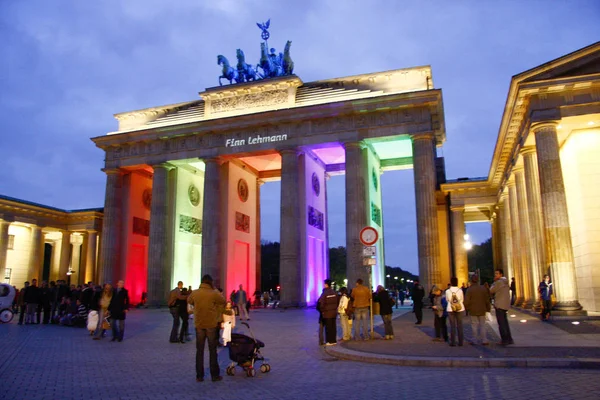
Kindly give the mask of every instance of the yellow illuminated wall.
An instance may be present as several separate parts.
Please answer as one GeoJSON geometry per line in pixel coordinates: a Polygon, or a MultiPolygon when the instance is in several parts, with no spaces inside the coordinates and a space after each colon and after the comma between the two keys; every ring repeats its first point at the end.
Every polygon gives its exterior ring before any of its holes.
{"type": "Polygon", "coordinates": [[[32,277],[28,277],[27,274],[30,257],[32,230],[28,227],[23,225],[18,225],[13,223],[9,226],[8,235],[14,235],[14,242],[13,249],[7,250],[7,255],[6,268],[11,270],[10,284],[14,285],[20,289],[25,281],[30,281],[32,277]]]}
{"type": "MultiPolygon", "coordinates": [[[[579,300],[583,307],[589,311],[600,311],[600,144],[600,129],[587,129],[572,132],[562,147],[561,152],[561,157],[569,217],[570,221],[579,300]]],[[[560,281],[554,283],[560,286],[560,281]]]]}

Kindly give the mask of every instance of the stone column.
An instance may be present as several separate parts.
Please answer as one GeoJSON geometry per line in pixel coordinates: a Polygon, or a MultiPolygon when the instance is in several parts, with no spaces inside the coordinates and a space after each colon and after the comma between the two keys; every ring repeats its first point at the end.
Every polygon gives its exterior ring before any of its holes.
{"type": "Polygon", "coordinates": [[[512,176],[508,183],[509,193],[507,201],[510,211],[511,239],[512,237],[512,253],[513,277],[515,278],[516,292],[516,299],[514,305],[519,306],[523,303],[524,299],[523,274],[522,272],[521,241],[518,210],[518,198],[514,180],[514,176],[512,176]]]}
{"type": "Polygon", "coordinates": [[[114,283],[114,270],[120,270],[121,256],[122,214],[123,176],[123,172],[117,169],[104,169],[107,176],[104,211],[103,223],[100,252],[98,267],[98,283],[103,284],[109,282],[114,283]]]}
{"type": "Polygon", "coordinates": [[[345,181],[346,193],[345,197],[346,207],[346,245],[347,257],[346,264],[348,284],[350,288],[354,287],[357,279],[362,279],[365,285],[368,286],[369,278],[367,267],[363,266],[363,245],[360,241],[360,231],[367,226],[370,206],[367,202],[368,181],[367,160],[367,150],[365,142],[350,142],[344,144],[345,150],[345,181]]]}
{"type": "Polygon", "coordinates": [[[433,284],[442,285],[441,278],[441,272],[439,268],[439,238],[437,214],[437,206],[435,197],[436,183],[435,152],[434,138],[432,134],[412,136],[414,173],[416,208],[419,267],[419,275],[421,284],[425,287],[426,293],[433,284]]]}
{"type": "Polygon", "coordinates": [[[261,187],[264,183],[264,181],[260,179],[256,179],[256,224],[255,222],[256,237],[256,290],[263,291],[261,279],[261,242],[261,222],[260,203],[261,187]]]}
{"type": "MultiPolygon", "coordinates": [[[[521,152],[524,160],[525,180],[528,197],[527,198],[532,248],[531,250],[536,252],[537,260],[537,265],[533,265],[532,275],[535,286],[536,294],[537,288],[543,277],[548,272],[547,267],[544,230],[541,202],[537,160],[535,151],[535,147],[531,146],[523,149],[521,152]]],[[[536,296],[539,303],[539,296],[536,296]]]]}
{"type": "Polygon", "coordinates": [[[171,262],[172,232],[169,232],[169,220],[170,216],[169,209],[169,197],[170,199],[169,171],[174,167],[167,163],[163,163],[153,166],[154,171],[152,185],[152,197],[150,223],[148,266],[148,282],[147,286],[148,298],[147,302],[149,306],[159,306],[166,303],[171,283],[171,276],[170,272],[171,262]]]}
{"type": "Polygon", "coordinates": [[[554,305],[554,310],[567,313],[579,312],[582,308],[578,300],[569,220],[559,150],[557,134],[557,122],[545,122],[539,124],[535,124],[532,128],[535,134],[540,185],[541,202],[544,224],[547,254],[547,260],[550,264],[551,278],[554,284],[554,293],[558,302],[554,305]]]}
{"type": "Polygon", "coordinates": [[[464,206],[450,206],[451,213],[452,239],[454,260],[454,276],[457,277],[459,286],[463,283],[467,285],[469,281],[468,276],[468,264],[467,251],[464,246],[465,241],[464,237],[466,230],[465,231],[464,214],[464,206]]]}
{"type": "Polygon", "coordinates": [[[493,263],[494,269],[502,268],[502,239],[500,235],[500,223],[498,209],[496,206],[495,209],[490,218],[492,238],[493,263]]]}
{"type": "Polygon", "coordinates": [[[94,281],[94,279],[96,268],[97,235],[97,231],[93,230],[88,230],[84,238],[84,246],[83,244],[85,261],[80,272],[82,278],[84,283],[86,283],[90,281],[94,281]]]}
{"type": "Polygon", "coordinates": [[[523,167],[516,167],[514,170],[516,184],[519,225],[521,262],[521,266],[523,285],[523,302],[520,306],[523,308],[531,308],[535,301],[536,296],[534,290],[534,284],[532,276],[532,270],[537,264],[537,254],[531,241],[531,236],[529,222],[529,214],[527,200],[528,195],[526,191],[523,167]]]}
{"type": "Polygon", "coordinates": [[[282,307],[293,307],[305,304],[305,300],[302,295],[301,290],[302,281],[300,224],[307,224],[300,207],[299,181],[300,177],[299,170],[299,157],[301,153],[296,149],[281,150],[282,163],[281,176],[281,206],[280,229],[280,277],[281,293],[280,298],[282,307]]]}
{"type": "Polygon", "coordinates": [[[27,279],[32,280],[30,279],[36,278],[40,283],[42,278],[42,272],[44,256],[44,236],[42,232],[42,227],[35,225],[31,228],[32,232],[31,239],[32,240],[30,257],[30,261],[28,269],[27,279]]]}
{"type": "Polygon", "coordinates": [[[67,274],[71,261],[71,236],[69,231],[62,230],[61,233],[62,234],[60,250],[60,259],[59,264],[58,279],[65,280],[67,279],[67,274]]]}
{"type": "Polygon", "coordinates": [[[83,237],[77,234],[73,234],[71,237],[72,252],[71,259],[71,269],[74,274],[71,278],[71,282],[76,284],[80,284],[85,283],[81,280],[84,278],[81,273],[81,257],[82,251],[83,237]]]}
{"type": "Polygon", "coordinates": [[[4,282],[4,279],[6,271],[6,267],[8,244],[8,237],[9,239],[8,230],[11,223],[3,220],[0,220],[0,282],[4,282]]]}
{"type": "Polygon", "coordinates": [[[508,194],[505,192],[501,194],[500,199],[499,208],[501,220],[501,227],[504,246],[503,247],[503,263],[502,267],[504,271],[505,276],[507,276],[509,280],[514,277],[514,271],[512,259],[513,257],[513,252],[512,248],[513,244],[512,235],[511,221],[510,217],[511,213],[508,198],[508,194]]]}
{"type": "Polygon", "coordinates": [[[505,226],[505,217],[506,211],[504,201],[500,201],[502,202],[498,202],[496,209],[496,214],[495,223],[496,229],[495,233],[497,236],[498,245],[498,249],[499,253],[494,268],[497,269],[503,269],[505,276],[508,276],[508,266],[506,261],[507,249],[507,240],[505,226]]]}
{"type": "Polygon", "coordinates": [[[204,195],[203,211],[202,234],[202,244],[201,275],[210,274],[216,282],[220,281],[221,273],[224,271],[223,260],[225,241],[221,239],[223,205],[221,189],[221,169],[222,161],[218,159],[214,158],[204,160],[205,164],[204,195]]]}

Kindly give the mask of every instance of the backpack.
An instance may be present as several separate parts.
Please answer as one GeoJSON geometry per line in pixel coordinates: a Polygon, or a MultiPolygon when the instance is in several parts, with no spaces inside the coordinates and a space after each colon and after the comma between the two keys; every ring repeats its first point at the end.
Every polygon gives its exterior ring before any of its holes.
{"type": "Polygon", "coordinates": [[[456,292],[452,292],[451,306],[452,312],[460,312],[462,308],[462,306],[457,297],[456,296],[456,292]]]}
{"type": "Polygon", "coordinates": [[[353,300],[350,298],[347,306],[345,310],[346,315],[350,318],[352,318],[354,314],[354,309],[353,300]]]}

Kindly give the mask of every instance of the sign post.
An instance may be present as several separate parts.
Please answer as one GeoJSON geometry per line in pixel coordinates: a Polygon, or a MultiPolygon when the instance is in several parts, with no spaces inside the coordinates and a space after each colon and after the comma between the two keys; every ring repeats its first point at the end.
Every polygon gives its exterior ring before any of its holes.
{"type": "MultiPolygon", "coordinates": [[[[363,249],[363,265],[368,267],[369,281],[369,287],[372,293],[373,289],[372,267],[377,264],[377,247],[375,245],[379,238],[378,231],[372,227],[368,226],[363,228],[360,232],[359,238],[361,242],[365,247],[363,249]]],[[[371,295],[370,306],[370,337],[374,338],[374,331],[373,300],[371,295]]]]}

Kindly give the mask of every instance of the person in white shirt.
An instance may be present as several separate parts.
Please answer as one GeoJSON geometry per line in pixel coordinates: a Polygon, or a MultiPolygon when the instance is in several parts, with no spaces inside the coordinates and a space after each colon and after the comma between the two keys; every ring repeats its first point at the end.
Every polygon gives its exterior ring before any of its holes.
{"type": "Polygon", "coordinates": [[[456,346],[456,337],[458,333],[458,346],[463,346],[464,337],[463,328],[463,319],[465,312],[463,291],[458,286],[458,279],[455,277],[451,277],[451,287],[445,292],[447,303],[448,301],[447,310],[450,321],[450,346],[456,346]]]}

